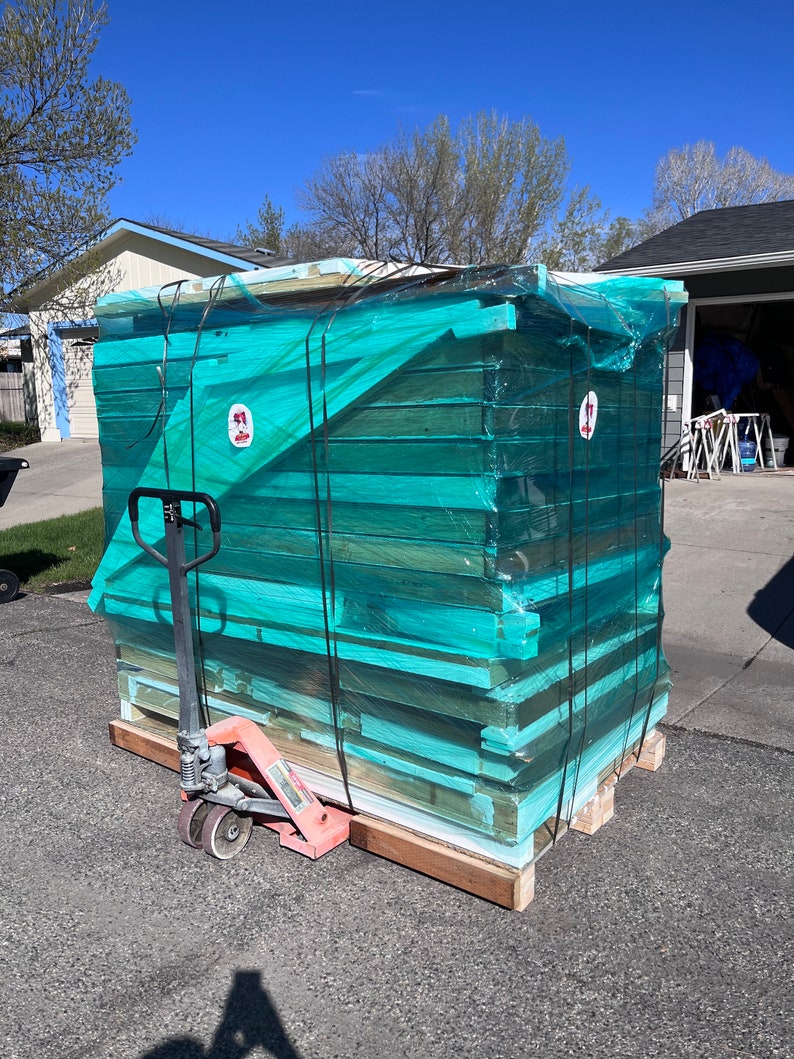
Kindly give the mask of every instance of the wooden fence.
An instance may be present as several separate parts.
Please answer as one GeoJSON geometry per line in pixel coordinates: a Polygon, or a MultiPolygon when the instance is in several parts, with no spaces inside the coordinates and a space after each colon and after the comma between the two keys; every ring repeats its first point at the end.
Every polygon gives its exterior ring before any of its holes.
{"type": "Polygon", "coordinates": [[[0,422],[25,422],[25,405],[23,387],[23,375],[19,373],[10,373],[0,372],[0,422]]]}

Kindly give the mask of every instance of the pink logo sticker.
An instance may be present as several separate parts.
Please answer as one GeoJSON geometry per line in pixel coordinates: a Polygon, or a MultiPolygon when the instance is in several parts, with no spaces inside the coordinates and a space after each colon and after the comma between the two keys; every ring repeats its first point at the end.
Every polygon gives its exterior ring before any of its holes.
{"type": "Polygon", "coordinates": [[[252,444],[254,433],[253,419],[250,411],[244,404],[233,404],[230,409],[228,419],[228,432],[231,443],[238,448],[248,447],[252,444]]]}
{"type": "Polygon", "coordinates": [[[581,436],[588,441],[593,435],[596,424],[598,409],[598,400],[595,392],[589,391],[580,405],[579,416],[579,431],[581,436]]]}

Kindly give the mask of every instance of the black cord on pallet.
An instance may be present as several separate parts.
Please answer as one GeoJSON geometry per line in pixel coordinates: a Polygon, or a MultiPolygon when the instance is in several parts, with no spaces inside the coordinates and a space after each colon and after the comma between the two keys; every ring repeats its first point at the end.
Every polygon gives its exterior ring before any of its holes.
{"type": "MultiPolygon", "coordinates": [[[[588,673],[589,655],[588,647],[589,631],[589,508],[590,451],[593,430],[592,429],[585,443],[584,548],[584,582],[583,617],[584,625],[583,648],[583,677],[584,681],[581,736],[579,742],[572,788],[566,824],[569,828],[574,814],[575,796],[578,784],[588,724],[589,690],[589,677],[588,673]]],[[[588,326],[587,349],[586,394],[587,400],[591,392],[591,330],[588,326]]]]}
{"type": "Polygon", "coordinates": [[[639,697],[639,656],[638,652],[639,634],[639,549],[638,526],[639,489],[638,482],[638,395],[636,361],[632,372],[633,384],[633,482],[634,516],[633,537],[634,559],[634,664],[635,673],[634,693],[619,760],[616,764],[615,772],[619,776],[622,764],[625,759],[631,730],[639,697]]]}
{"type": "MultiPolygon", "coordinates": [[[[661,585],[661,581],[664,557],[664,543],[665,539],[664,528],[665,503],[666,491],[664,477],[661,481],[659,551],[658,569],[659,573],[659,586],[657,604],[655,669],[649,697],[637,750],[638,759],[647,735],[661,665],[662,648],[663,600],[661,585]]],[[[669,293],[665,287],[664,293],[667,321],[667,339],[665,351],[665,361],[668,361],[672,337],[670,333],[671,323],[671,311],[669,293]]]]}
{"type": "Polygon", "coordinates": [[[568,736],[552,835],[552,844],[556,844],[561,823],[574,725],[575,679],[573,663],[573,644],[572,640],[574,584],[574,457],[575,406],[573,321],[571,318],[569,344],[568,460],[569,480],[568,528],[568,540],[567,545],[569,630],[567,642],[568,654],[568,736]]]}
{"type": "MultiPolygon", "coordinates": [[[[377,275],[382,265],[376,262],[371,272],[352,278],[349,283],[344,283],[329,305],[316,315],[306,334],[305,353],[309,430],[314,491],[316,533],[329,685],[329,692],[336,753],[346,799],[350,810],[354,811],[344,744],[344,733],[341,721],[341,686],[335,614],[336,608],[336,579],[333,552],[333,502],[329,470],[330,458],[330,439],[326,384],[327,376],[327,336],[338,314],[344,309],[348,309],[383,278],[377,275]],[[314,394],[312,381],[311,336],[325,312],[327,318],[320,337],[320,376],[322,395],[322,441],[325,466],[325,497],[321,497],[320,474],[317,439],[318,431],[314,413],[314,394]]],[[[405,265],[392,271],[386,279],[390,280],[411,269],[413,265],[405,265]]],[[[409,286],[420,285],[427,277],[415,276],[409,286]]]]}
{"type": "Polygon", "coordinates": [[[158,422],[162,421],[161,433],[163,442],[163,454],[166,488],[170,488],[170,473],[167,449],[166,429],[168,392],[167,387],[167,374],[169,343],[172,322],[180,301],[181,293],[186,280],[177,280],[163,285],[159,289],[157,295],[157,302],[164,318],[163,345],[163,353],[161,365],[157,368],[157,372],[161,388],[161,398],[153,420],[146,434],[127,445],[126,449],[131,450],[151,435],[157,426],[158,422]],[[163,303],[163,292],[173,287],[175,292],[167,310],[163,303]]]}

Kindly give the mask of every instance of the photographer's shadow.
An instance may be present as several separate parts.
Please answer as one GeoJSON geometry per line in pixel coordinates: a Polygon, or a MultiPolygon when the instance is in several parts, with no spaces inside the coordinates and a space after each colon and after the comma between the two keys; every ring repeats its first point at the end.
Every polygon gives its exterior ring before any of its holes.
{"type": "Polygon", "coordinates": [[[222,1018],[209,1049],[205,1051],[200,1042],[190,1037],[181,1037],[167,1041],[142,1055],[139,1059],[244,1059],[255,1048],[261,1048],[276,1059],[302,1059],[287,1036],[278,1015],[261,983],[261,974],[257,971],[238,971],[227,999],[222,1018]]]}

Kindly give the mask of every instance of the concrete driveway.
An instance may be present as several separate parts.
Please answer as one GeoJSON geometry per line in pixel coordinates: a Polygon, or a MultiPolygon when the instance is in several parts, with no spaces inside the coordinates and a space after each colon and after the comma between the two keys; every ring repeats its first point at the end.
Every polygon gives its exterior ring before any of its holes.
{"type": "Polygon", "coordinates": [[[673,544],[664,564],[665,650],[674,672],[668,721],[690,730],[710,732],[794,751],[794,475],[759,473],[725,477],[719,481],[666,483],[665,528],[673,544]]]}
{"type": "Polygon", "coordinates": [[[30,464],[29,468],[19,472],[8,499],[0,509],[0,530],[12,526],[78,512],[101,504],[102,482],[99,442],[70,440],[55,444],[39,443],[19,448],[8,454],[26,459],[30,464]]]}

